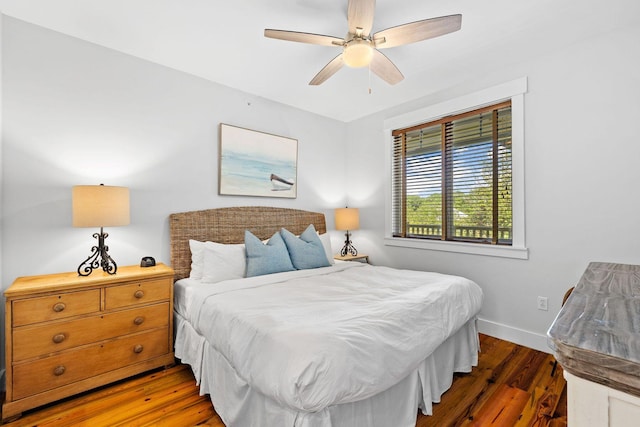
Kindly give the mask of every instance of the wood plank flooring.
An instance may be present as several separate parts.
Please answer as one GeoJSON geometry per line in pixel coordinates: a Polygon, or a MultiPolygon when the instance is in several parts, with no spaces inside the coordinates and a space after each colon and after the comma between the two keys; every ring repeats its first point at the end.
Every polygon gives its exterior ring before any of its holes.
{"type": "Polygon", "coordinates": [[[562,369],[559,365],[552,377],[551,373],[555,359],[551,355],[481,334],[481,349],[478,366],[469,374],[455,374],[453,385],[443,396],[441,402],[434,405],[432,417],[419,414],[416,427],[444,426],[550,426],[554,427],[566,426],[566,384],[562,374],[562,369]]]}
{"type": "MultiPolygon", "coordinates": [[[[478,366],[469,374],[456,374],[452,387],[434,407],[432,416],[418,415],[416,427],[447,426],[522,426],[551,427],[566,426],[566,390],[561,367],[551,376],[554,358],[550,355],[481,334],[481,350],[478,366]]],[[[208,396],[200,397],[190,368],[184,365],[178,365],[169,369],[155,371],[123,381],[25,413],[21,418],[5,425],[9,427],[44,426],[50,427],[73,426],[155,426],[190,427],[195,426],[226,427],[215,412],[208,396]]]]}

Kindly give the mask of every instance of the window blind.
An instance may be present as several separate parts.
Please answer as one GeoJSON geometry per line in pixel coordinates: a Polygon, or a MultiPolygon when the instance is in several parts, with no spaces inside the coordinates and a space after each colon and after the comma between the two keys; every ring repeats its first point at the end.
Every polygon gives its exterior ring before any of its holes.
{"type": "Polygon", "coordinates": [[[392,197],[392,228],[394,237],[422,238],[511,245],[512,222],[511,207],[511,106],[508,100],[502,103],[393,132],[392,197]]]}

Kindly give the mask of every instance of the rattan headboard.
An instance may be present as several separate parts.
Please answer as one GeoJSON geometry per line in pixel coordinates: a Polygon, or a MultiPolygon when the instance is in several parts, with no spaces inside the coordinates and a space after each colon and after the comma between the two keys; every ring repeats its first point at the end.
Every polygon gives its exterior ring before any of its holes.
{"type": "Polygon", "coordinates": [[[324,214],[315,212],[286,208],[254,206],[250,207],[233,207],[212,209],[171,214],[169,218],[171,246],[170,250],[171,264],[174,270],[176,280],[189,276],[191,264],[191,254],[189,246],[189,239],[201,241],[210,241],[227,244],[244,243],[244,231],[248,230],[262,240],[270,238],[274,233],[284,227],[295,234],[301,234],[311,223],[319,233],[326,233],[326,226],[324,214]]]}

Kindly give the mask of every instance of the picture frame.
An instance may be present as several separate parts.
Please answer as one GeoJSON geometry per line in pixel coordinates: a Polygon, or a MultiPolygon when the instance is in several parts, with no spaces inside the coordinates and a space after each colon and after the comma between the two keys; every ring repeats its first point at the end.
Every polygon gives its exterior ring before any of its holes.
{"type": "Polygon", "coordinates": [[[220,127],[219,168],[219,195],[297,198],[297,169],[298,143],[297,139],[275,135],[222,123],[220,127]]]}

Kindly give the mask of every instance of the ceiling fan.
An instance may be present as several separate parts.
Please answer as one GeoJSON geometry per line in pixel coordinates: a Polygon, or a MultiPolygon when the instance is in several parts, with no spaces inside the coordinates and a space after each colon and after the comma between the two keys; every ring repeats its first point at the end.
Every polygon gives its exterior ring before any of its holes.
{"type": "Polygon", "coordinates": [[[345,65],[355,68],[369,66],[371,71],[392,86],[405,78],[392,61],[379,50],[416,42],[436,37],[456,31],[461,28],[462,15],[458,14],[422,20],[393,27],[371,34],[375,10],[375,0],[348,0],[347,18],[348,22],[348,33],[344,39],[338,37],[301,32],[271,29],[265,29],[265,37],[297,42],[328,46],[337,46],[342,47],[343,51],[331,61],[310,81],[309,85],[320,85],[337,72],[345,65]]]}

